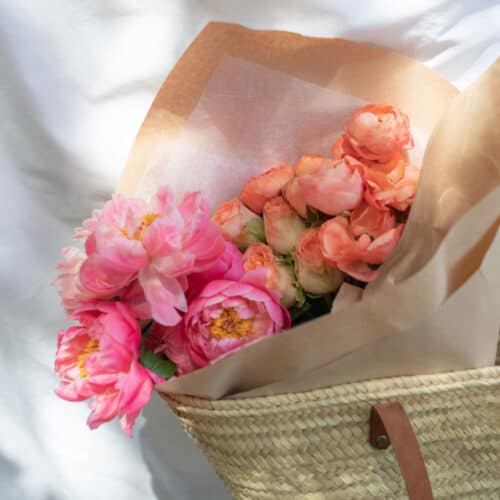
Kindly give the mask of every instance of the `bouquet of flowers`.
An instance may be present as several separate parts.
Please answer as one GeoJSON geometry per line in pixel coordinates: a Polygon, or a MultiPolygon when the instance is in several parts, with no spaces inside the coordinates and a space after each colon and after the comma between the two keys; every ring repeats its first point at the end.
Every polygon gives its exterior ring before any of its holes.
{"type": "Polygon", "coordinates": [[[90,401],[90,428],[118,417],[127,435],[153,391],[210,398],[240,398],[296,392],[387,376],[441,372],[492,365],[498,333],[498,308],[493,307],[498,286],[491,263],[498,241],[498,168],[494,162],[493,143],[492,112],[481,97],[494,75],[437,121],[457,91],[417,63],[382,50],[345,41],[305,39],[292,34],[252,32],[232,25],[210,25],[196,40],[161,89],[133,149],[119,192],[75,231],[83,247],[65,247],[56,280],[63,307],[73,324],[59,332],[55,368],[61,382],[55,393],[68,401],[90,401]],[[475,124],[462,148],[456,142],[463,133],[452,128],[466,122],[475,124]],[[427,89],[423,107],[415,96],[419,88],[427,89]],[[370,76],[381,74],[385,85],[376,85],[370,76]],[[335,54],[326,66],[324,54],[335,54]],[[166,149],[167,162],[157,160],[166,149]]]}
{"type": "Polygon", "coordinates": [[[494,367],[500,321],[499,226],[500,169],[498,63],[461,95],[452,85],[416,61],[382,49],[345,40],[309,38],[290,33],[252,31],[236,25],[209,24],[188,49],[160,89],[132,149],[116,194],[75,232],[83,248],[65,248],[56,281],[64,308],[73,324],[59,333],[55,369],[61,381],[56,394],[70,401],[91,401],[90,428],[119,417],[124,431],[131,436],[135,420],[155,389],[166,401],[213,464],[235,498],[332,498],[399,498],[403,494],[401,472],[411,498],[431,498],[431,488],[412,425],[427,461],[436,497],[473,492],[490,498],[499,488],[492,468],[497,454],[490,444],[499,436],[498,408],[499,368],[494,367]],[[379,451],[392,441],[401,470],[389,454],[379,451]],[[391,419],[383,419],[386,400],[393,402],[391,419]],[[369,444],[367,437],[371,410],[375,417],[369,444]]]}
{"type": "Polygon", "coordinates": [[[375,279],[378,267],[389,258],[398,242],[414,198],[420,169],[409,161],[407,151],[414,146],[408,117],[395,106],[370,104],[358,109],[346,122],[342,136],[332,139],[332,158],[304,154],[294,165],[279,165],[247,180],[238,198],[223,202],[210,218],[208,203],[202,192],[188,192],[177,203],[169,186],[162,186],[150,201],[116,194],[75,232],[75,238],[83,241],[84,252],[74,247],[65,248],[56,281],[64,310],[77,324],[59,332],[55,369],[61,380],[56,394],[70,401],[90,400],[91,413],[87,424],[92,428],[119,416],[123,430],[131,436],[134,421],[150,398],[155,384],[206,366],[249,344],[331,311],[336,292],[345,280],[360,287],[375,279]]]}

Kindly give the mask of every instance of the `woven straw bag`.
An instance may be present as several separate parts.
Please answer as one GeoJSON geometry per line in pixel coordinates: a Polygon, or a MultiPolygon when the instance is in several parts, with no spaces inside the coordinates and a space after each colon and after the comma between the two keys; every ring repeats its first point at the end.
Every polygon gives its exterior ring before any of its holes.
{"type": "Polygon", "coordinates": [[[500,499],[500,360],[497,355],[497,367],[441,374],[391,378],[348,384],[307,392],[255,398],[212,401],[184,396],[162,395],[181,421],[186,431],[207,456],[235,499],[381,499],[419,498],[454,499],[500,499]],[[409,492],[393,449],[378,449],[369,443],[371,407],[390,402],[399,402],[405,410],[419,443],[433,491],[425,495],[424,479],[415,478],[409,492]]]}

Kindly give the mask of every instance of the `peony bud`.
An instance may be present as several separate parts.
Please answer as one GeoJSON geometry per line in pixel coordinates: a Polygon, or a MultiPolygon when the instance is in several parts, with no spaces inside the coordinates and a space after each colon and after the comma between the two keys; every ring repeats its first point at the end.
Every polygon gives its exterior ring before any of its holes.
{"type": "Polygon", "coordinates": [[[325,294],[337,290],[343,282],[344,274],[340,271],[327,265],[323,258],[322,254],[318,228],[310,228],[302,234],[298,242],[296,250],[296,272],[298,280],[303,289],[307,292],[315,294],[325,294]]]}
{"type": "Polygon", "coordinates": [[[262,268],[266,268],[266,287],[271,290],[278,291],[280,298],[280,303],[285,307],[291,307],[296,301],[297,290],[293,283],[293,272],[290,266],[284,263],[279,262],[275,257],[271,248],[263,243],[249,245],[243,256],[244,267],[247,272],[262,268]]]}
{"type": "Polygon", "coordinates": [[[266,240],[269,246],[275,251],[282,254],[287,254],[292,252],[296,245],[298,239],[302,233],[306,228],[305,224],[299,216],[281,196],[277,196],[267,202],[264,206],[264,224],[266,240]]]}
{"type": "Polygon", "coordinates": [[[253,243],[261,242],[265,240],[264,227],[263,219],[259,216],[247,208],[237,199],[233,198],[220,206],[215,213],[212,218],[222,229],[223,235],[225,239],[236,244],[239,248],[244,249],[253,243]]]}

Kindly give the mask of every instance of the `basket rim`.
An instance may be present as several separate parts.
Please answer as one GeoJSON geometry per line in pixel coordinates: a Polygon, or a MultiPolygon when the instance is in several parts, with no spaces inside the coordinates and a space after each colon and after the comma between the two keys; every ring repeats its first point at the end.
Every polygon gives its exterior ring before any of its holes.
{"type": "Polygon", "coordinates": [[[483,368],[431,374],[379,378],[337,385],[301,392],[243,398],[213,400],[187,395],[169,394],[158,391],[159,395],[170,405],[178,408],[184,406],[209,410],[240,410],[258,408],[264,409],[278,405],[288,406],[294,404],[318,402],[343,404],[370,399],[393,398],[399,395],[406,395],[426,393],[431,394],[439,391],[487,385],[500,385],[500,366],[489,366],[483,368]]]}

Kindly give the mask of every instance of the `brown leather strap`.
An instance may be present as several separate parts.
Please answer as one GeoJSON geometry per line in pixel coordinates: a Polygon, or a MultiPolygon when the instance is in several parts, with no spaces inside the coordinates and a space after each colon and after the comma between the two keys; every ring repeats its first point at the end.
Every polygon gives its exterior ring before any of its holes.
{"type": "Polygon", "coordinates": [[[386,449],[392,444],[406,487],[410,500],[433,500],[432,490],[423,457],[416,437],[410,422],[400,402],[376,405],[371,408],[370,423],[370,442],[376,449],[386,449]]]}

